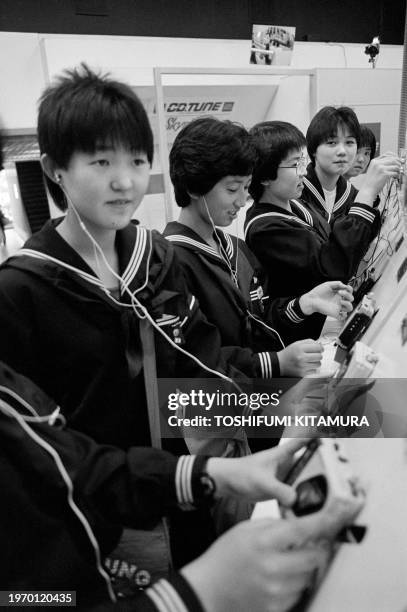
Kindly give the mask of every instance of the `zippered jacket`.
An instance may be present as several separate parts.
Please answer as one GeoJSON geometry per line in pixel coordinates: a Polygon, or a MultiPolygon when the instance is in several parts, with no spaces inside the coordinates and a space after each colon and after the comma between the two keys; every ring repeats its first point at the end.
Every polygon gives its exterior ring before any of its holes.
{"type": "Polygon", "coordinates": [[[126,452],[111,446],[97,444],[87,436],[65,427],[60,409],[35,385],[0,361],[0,486],[3,493],[0,508],[0,532],[2,551],[0,563],[1,588],[10,591],[76,591],[77,608],[85,610],[131,610],[142,612],[174,612],[180,609],[201,611],[201,607],[194,593],[182,576],[176,574],[169,580],[160,580],[139,597],[114,603],[115,597],[109,575],[103,565],[103,557],[117,544],[123,525],[150,530],[162,516],[177,508],[188,510],[193,507],[197,480],[206,457],[183,456],[177,459],[164,451],[148,448],[133,448],[126,452]]]}

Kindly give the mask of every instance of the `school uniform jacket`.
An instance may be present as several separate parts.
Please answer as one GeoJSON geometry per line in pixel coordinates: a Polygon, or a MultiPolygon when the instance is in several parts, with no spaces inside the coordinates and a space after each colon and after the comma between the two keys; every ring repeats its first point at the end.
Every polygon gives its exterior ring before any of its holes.
{"type": "MultiPolygon", "coordinates": [[[[28,240],[24,248],[0,267],[0,358],[43,388],[61,407],[71,426],[89,435],[99,442],[114,444],[125,449],[132,445],[150,445],[138,317],[132,308],[125,286],[145,308],[164,334],[154,331],[158,377],[198,378],[217,377],[169,344],[167,336],[177,345],[192,353],[208,367],[233,377],[271,375],[270,354],[255,355],[249,350],[238,347],[220,348],[219,334],[200,312],[196,298],[188,292],[171,245],[156,232],[132,224],[117,233],[120,274],[122,278],[120,304],[113,301],[95,274],[54,228],[58,220],[47,223],[42,230],[28,240]]],[[[134,307],[139,313],[142,309],[135,303],[134,307]]]]}
{"type": "MultiPolygon", "coordinates": [[[[337,180],[335,201],[333,209],[331,213],[327,212],[325,206],[325,197],[323,189],[313,166],[309,164],[306,177],[304,177],[304,188],[301,195],[301,200],[311,212],[321,217],[332,225],[336,219],[348,214],[358,192],[355,186],[341,176],[337,180]]],[[[380,199],[378,196],[373,204],[373,208],[377,208],[380,203],[380,199]]],[[[379,227],[377,224],[375,236],[379,227]]]]}
{"type": "Polygon", "coordinates": [[[331,224],[338,218],[347,214],[354,201],[358,191],[352,184],[341,176],[339,176],[336,186],[336,194],[334,206],[331,213],[327,212],[325,206],[325,198],[323,189],[313,166],[310,163],[307,168],[307,174],[303,179],[304,187],[300,198],[310,211],[319,215],[326,221],[331,224]]]}
{"type": "MultiPolygon", "coordinates": [[[[347,283],[355,273],[361,260],[376,232],[379,224],[379,213],[369,206],[357,203],[351,206],[348,214],[335,220],[332,226],[319,215],[314,214],[297,199],[290,202],[292,211],[288,211],[272,203],[256,202],[248,209],[245,222],[245,238],[247,244],[261,263],[269,278],[269,289],[271,296],[292,295],[298,296],[309,291],[317,285],[327,281],[338,280],[347,283]]],[[[324,320],[323,316],[315,313],[307,320],[314,337],[324,320]]]]}
{"type": "MultiPolygon", "coordinates": [[[[284,298],[269,299],[263,271],[259,263],[241,239],[217,229],[217,233],[222,245],[223,258],[196,233],[190,228],[178,222],[170,222],[164,230],[164,235],[174,246],[179,260],[184,271],[189,290],[198,298],[201,309],[210,322],[216,325],[221,335],[222,343],[250,347],[255,351],[279,351],[288,343],[301,337],[302,324],[306,318],[300,307],[298,299],[284,298]]],[[[273,376],[279,376],[278,358],[273,363],[273,376]]]]}
{"type": "Polygon", "coordinates": [[[169,580],[161,580],[139,597],[114,604],[115,597],[110,578],[101,560],[117,544],[123,525],[149,529],[174,508],[190,509],[195,502],[196,482],[203,467],[204,457],[183,456],[178,459],[163,451],[149,448],[132,448],[127,453],[111,446],[99,445],[85,435],[64,427],[64,420],[55,403],[30,381],[0,361],[0,485],[3,492],[0,510],[0,533],[3,553],[0,558],[1,584],[6,590],[76,591],[78,609],[94,610],[131,610],[142,612],[176,612],[180,610],[202,610],[190,586],[177,574],[169,580]]]}

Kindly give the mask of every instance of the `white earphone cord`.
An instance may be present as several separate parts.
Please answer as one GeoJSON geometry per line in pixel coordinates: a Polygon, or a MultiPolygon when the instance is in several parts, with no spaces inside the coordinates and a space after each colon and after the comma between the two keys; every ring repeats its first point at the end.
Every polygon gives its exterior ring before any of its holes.
{"type": "MultiPolygon", "coordinates": [[[[228,256],[224,248],[216,227],[210,214],[206,199],[204,195],[202,196],[205,206],[207,215],[212,227],[214,234],[216,235],[217,241],[219,245],[221,258],[227,266],[230,272],[232,279],[238,288],[237,267],[237,258],[236,261],[236,270],[233,269],[228,256]]],[[[237,251],[238,254],[238,248],[237,251]]]]}
{"type": "Polygon", "coordinates": [[[152,245],[151,230],[148,230],[149,240],[150,241],[148,259],[146,269],[146,278],[142,286],[133,292],[129,289],[128,284],[110,265],[102,249],[98,243],[87,229],[69,195],[59,180],[58,183],[66,198],[77,218],[81,228],[89,239],[94,247],[100,254],[107,268],[119,281],[122,287],[129,296],[131,300],[131,304],[126,304],[119,301],[114,298],[106,287],[104,287],[105,293],[112,301],[118,305],[132,308],[138,318],[142,319],[147,318],[150,323],[165,339],[172,347],[191,359],[206,371],[230,383],[241,392],[241,389],[237,383],[227,376],[216,370],[210,368],[202,362],[194,355],[190,353],[172,341],[151,316],[143,304],[136,298],[136,294],[140,291],[147,285],[148,281],[149,263],[152,251],[152,245]]]}
{"type": "MultiPolygon", "coordinates": [[[[232,278],[239,290],[238,279],[238,260],[239,246],[237,242],[236,250],[236,269],[234,272],[233,270],[227,254],[224,249],[219,236],[215,225],[209,211],[205,197],[206,196],[202,196],[206,209],[207,214],[217,238],[220,245],[222,259],[224,260],[228,267],[230,271],[232,278]]],[[[249,310],[246,310],[249,317],[253,319],[262,325],[268,330],[274,333],[278,338],[284,350],[285,345],[281,338],[280,334],[273,328],[257,317],[252,314],[249,310]]],[[[237,240],[238,240],[237,231],[236,233],[237,240]]]]}

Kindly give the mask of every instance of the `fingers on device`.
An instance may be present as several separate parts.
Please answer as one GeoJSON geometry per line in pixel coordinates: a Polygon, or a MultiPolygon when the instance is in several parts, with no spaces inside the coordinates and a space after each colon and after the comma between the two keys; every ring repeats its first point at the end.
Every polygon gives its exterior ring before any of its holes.
{"type": "Polygon", "coordinates": [[[362,508],[364,499],[360,486],[342,446],[336,438],[312,439],[286,476],[285,482],[293,486],[297,495],[294,505],[288,509],[283,509],[284,516],[304,516],[315,512],[326,511],[331,514],[328,521],[331,531],[327,536],[338,536],[341,541],[360,542],[366,530],[362,527],[349,527],[356,516],[362,508]]]}
{"type": "Polygon", "coordinates": [[[370,324],[375,313],[375,301],[372,293],[371,293],[364,296],[362,300],[350,315],[340,333],[338,337],[337,344],[343,349],[350,349],[362,335],[370,324]]]}

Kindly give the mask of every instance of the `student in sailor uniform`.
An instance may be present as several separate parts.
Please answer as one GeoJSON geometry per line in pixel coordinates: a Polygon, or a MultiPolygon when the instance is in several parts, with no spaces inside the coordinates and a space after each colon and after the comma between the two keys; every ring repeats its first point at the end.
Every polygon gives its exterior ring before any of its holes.
{"type": "Polygon", "coordinates": [[[191,292],[198,297],[201,309],[210,321],[218,327],[223,343],[250,347],[254,350],[278,350],[273,369],[274,376],[302,376],[315,370],[319,365],[321,348],[319,344],[309,339],[293,343],[285,348],[283,343],[290,342],[301,333],[301,323],[314,311],[338,315],[340,310],[351,310],[351,290],[341,283],[330,283],[296,299],[286,298],[271,300],[264,296],[261,281],[263,273],[255,258],[243,241],[219,228],[229,226],[246,203],[248,187],[256,157],[248,132],[240,125],[210,117],[202,117],[188,124],[177,135],[170,153],[170,174],[174,187],[176,200],[181,209],[178,222],[169,222],[163,234],[174,245],[191,292]]]}
{"type": "Polygon", "coordinates": [[[239,460],[186,456],[177,458],[159,449],[132,447],[126,452],[110,445],[101,445],[83,434],[64,426],[64,420],[55,403],[30,381],[0,362],[0,487],[8,493],[2,496],[0,531],[3,551],[0,561],[3,590],[75,591],[77,609],[91,611],[177,612],[202,612],[206,610],[228,610],[232,601],[236,610],[262,610],[264,598],[279,606],[279,610],[289,610],[310,582],[314,571],[326,560],[327,551],[310,542],[323,537],[332,538],[342,525],[333,516],[278,520],[250,521],[231,531],[199,558],[168,579],[160,579],[142,594],[139,590],[126,600],[115,595],[123,585],[114,584],[100,561],[117,543],[124,524],[146,529],[180,506],[184,515],[195,506],[210,506],[216,496],[226,490],[254,500],[261,500],[276,497],[288,507],[295,499],[294,489],[277,478],[276,469],[287,469],[296,451],[305,444],[305,440],[292,440],[278,449],[239,460]],[[236,574],[240,578],[230,591],[228,581],[236,574]]]}
{"type": "MultiPolygon", "coordinates": [[[[353,110],[348,107],[334,107],[328,106],[322,108],[313,118],[306,133],[307,149],[311,161],[307,168],[307,173],[303,180],[304,186],[300,199],[306,204],[309,209],[329,222],[331,227],[335,220],[348,214],[358,192],[354,185],[349,182],[347,174],[354,163],[357,155],[362,146],[362,140],[361,127],[353,110]]],[[[373,192],[373,207],[379,205],[378,192],[374,173],[366,175],[366,190],[356,201],[370,204],[373,192]]],[[[363,143],[367,140],[364,134],[363,143]]]]}
{"type": "MultiPolygon", "coordinates": [[[[271,296],[288,295],[300,295],[323,282],[335,279],[347,283],[355,272],[379,226],[379,214],[372,206],[375,198],[388,179],[399,175],[401,165],[398,159],[392,156],[384,156],[372,161],[364,188],[357,195],[347,214],[338,217],[331,227],[324,215],[300,200],[306,171],[305,137],[293,124],[277,121],[258,123],[250,132],[258,154],[258,160],[254,169],[249,191],[255,201],[246,214],[245,229],[245,240],[268,274],[271,296]]],[[[324,318],[314,313],[306,323],[310,337],[318,337],[323,326],[324,318]]]]}
{"type": "Polygon", "coordinates": [[[360,189],[366,177],[365,173],[371,161],[376,155],[377,145],[375,135],[370,129],[363,125],[361,125],[360,132],[360,141],[354,161],[344,174],[343,177],[358,189],[360,189]]]}
{"type": "MultiPolygon", "coordinates": [[[[146,192],[153,153],[153,137],[146,113],[139,99],[128,86],[96,74],[85,66],[64,75],[43,94],[39,108],[38,133],[42,164],[51,196],[67,216],[52,220],[28,240],[23,249],[0,267],[0,358],[36,383],[59,404],[70,426],[90,436],[99,443],[113,444],[125,450],[132,445],[151,445],[151,435],[147,408],[156,373],[161,378],[202,378],[210,376],[254,377],[271,375],[269,352],[258,355],[243,347],[222,348],[218,331],[199,311],[197,300],[188,291],[177,263],[173,247],[160,235],[129,222],[146,192]],[[153,326],[156,362],[143,360],[153,326]]],[[[184,517],[182,523],[182,544],[187,546],[206,530],[193,528],[189,538],[184,517]]],[[[231,431],[230,454],[248,442],[235,438],[231,431]]],[[[170,441],[178,445],[177,452],[186,452],[182,439],[170,441]]],[[[208,541],[213,536],[208,525],[208,541]]]]}
{"type": "Polygon", "coordinates": [[[360,142],[360,127],[357,117],[353,110],[347,107],[336,108],[327,106],[322,108],[313,118],[308,128],[306,136],[308,153],[311,161],[307,168],[307,173],[303,180],[304,185],[301,198],[310,210],[319,214],[326,220],[332,223],[337,217],[348,213],[349,209],[357,194],[357,190],[342,176],[353,162],[360,142]]]}

